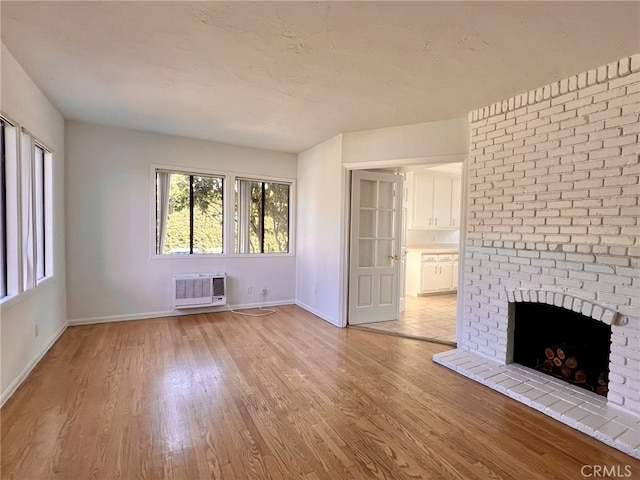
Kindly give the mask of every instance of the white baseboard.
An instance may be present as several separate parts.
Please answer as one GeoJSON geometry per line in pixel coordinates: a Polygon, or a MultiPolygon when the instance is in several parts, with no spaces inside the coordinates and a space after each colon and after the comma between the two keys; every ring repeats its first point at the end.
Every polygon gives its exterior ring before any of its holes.
{"type": "MultiPolygon", "coordinates": [[[[123,321],[140,320],[163,317],[180,316],[195,314],[225,312],[230,311],[228,305],[223,306],[196,308],[153,312],[148,312],[136,314],[119,315],[76,319],[70,319],[68,322],[69,326],[86,325],[91,324],[117,322],[123,321]]],[[[287,305],[295,304],[294,300],[284,300],[282,301],[275,301],[236,305],[230,305],[235,310],[255,308],[287,305]]]]}
{"type": "Polygon", "coordinates": [[[24,381],[39,362],[45,355],[53,345],[57,341],[67,328],[68,324],[64,324],[58,331],[56,331],[52,339],[42,350],[37,356],[33,358],[16,378],[12,381],[4,392],[3,391],[0,397],[0,407],[4,405],[6,401],[10,398],[24,381]]]}
{"type": "Polygon", "coordinates": [[[337,327],[341,327],[337,321],[337,320],[328,317],[314,308],[300,301],[296,301],[295,304],[301,308],[311,313],[325,321],[337,327]]]}

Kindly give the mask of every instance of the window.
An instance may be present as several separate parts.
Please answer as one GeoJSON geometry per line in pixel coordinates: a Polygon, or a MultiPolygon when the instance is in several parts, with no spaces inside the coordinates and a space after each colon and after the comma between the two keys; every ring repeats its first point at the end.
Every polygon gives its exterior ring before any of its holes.
{"type": "Polygon", "coordinates": [[[223,254],[224,237],[223,232],[223,193],[224,181],[223,177],[170,171],[156,170],[156,253],[160,255],[189,254],[223,254]]]}
{"type": "Polygon", "coordinates": [[[290,184],[244,179],[236,179],[236,208],[235,215],[236,225],[235,229],[236,237],[235,247],[236,253],[289,253],[289,204],[290,184]]]}
{"type": "Polygon", "coordinates": [[[5,122],[0,120],[0,206],[0,298],[7,296],[7,230],[6,185],[6,164],[5,141],[5,122]]]}
{"type": "Polygon", "coordinates": [[[36,277],[38,281],[48,276],[47,261],[47,243],[48,239],[47,218],[46,186],[45,173],[46,169],[45,160],[45,149],[36,144],[34,147],[34,160],[33,158],[35,201],[34,207],[35,213],[35,232],[36,254],[36,277]]]}
{"type": "Polygon", "coordinates": [[[21,232],[21,242],[22,282],[24,291],[34,288],[38,282],[52,275],[52,251],[51,218],[52,214],[51,195],[51,167],[52,155],[27,132],[23,131],[21,137],[22,142],[21,153],[22,162],[20,167],[21,187],[20,193],[21,203],[21,214],[20,218],[21,232]]]}
{"type": "Polygon", "coordinates": [[[0,299],[4,300],[36,287],[40,281],[53,275],[52,216],[52,153],[25,131],[20,132],[20,128],[1,118],[0,124],[0,299]]]}

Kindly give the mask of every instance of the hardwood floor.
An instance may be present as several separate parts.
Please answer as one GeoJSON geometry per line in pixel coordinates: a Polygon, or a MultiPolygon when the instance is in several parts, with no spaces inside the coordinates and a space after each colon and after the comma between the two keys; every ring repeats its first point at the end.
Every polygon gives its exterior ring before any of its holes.
{"type": "Polygon", "coordinates": [[[288,306],[265,318],[250,318],[224,313],[72,327],[67,330],[1,411],[1,475],[3,479],[197,479],[201,478],[248,479],[580,479],[582,465],[631,465],[634,479],[640,477],[640,462],[504,396],[431,362],[431,355],[451,347],[352,329],[338,329],[295,306],[288,306]]]}

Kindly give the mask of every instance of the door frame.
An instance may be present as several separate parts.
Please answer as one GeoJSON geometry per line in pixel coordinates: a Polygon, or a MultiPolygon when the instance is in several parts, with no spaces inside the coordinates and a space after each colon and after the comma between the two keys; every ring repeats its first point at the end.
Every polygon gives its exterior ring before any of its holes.
{"type": "Polygon", "coordinates": [[[461,337],[463,317],[464,276],[466,241],[468,191],[467,187],[468,165],[468,153],[451,155],[385,160],[379,161],[343,163],[342,168],[343,179],[342,184],[342,215],[341,238],[342,250],[340,256],[341,271],[340,286],[340,308],[339,327],[346,327],[348,323],[348,316],[350,260],[349,256],[350,246],[351,219],[350,215],[351,205],[351,170],[389,169],[421,165],[455,163],[462,163],[461,214],[459,245],[459,255],[457,320],[456,331],[458,344],[462,343],[461,337]]]}

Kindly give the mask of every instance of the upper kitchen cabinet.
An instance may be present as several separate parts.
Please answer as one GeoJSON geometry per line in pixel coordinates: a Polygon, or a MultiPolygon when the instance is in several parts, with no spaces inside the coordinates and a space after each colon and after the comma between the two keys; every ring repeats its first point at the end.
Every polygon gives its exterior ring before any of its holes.
{"type": "Polygon", "coordinates": [[[410,228],[419,229],[458,229],[460,224],[460,212],[461,180],[459,176],[427,171],[408,172],[407,178],[409,185],[409,210],[410,228]]]}

